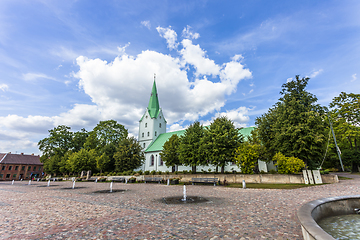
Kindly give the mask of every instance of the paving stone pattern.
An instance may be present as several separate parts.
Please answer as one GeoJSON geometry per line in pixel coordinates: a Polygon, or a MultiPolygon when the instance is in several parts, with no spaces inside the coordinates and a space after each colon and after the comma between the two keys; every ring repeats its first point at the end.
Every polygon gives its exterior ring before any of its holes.
{"type": "Polygon", "coordinates": [[[187,196],[199,196],[209,199],[210,203],[171,205],[166,205],[161,198],[178,196],[182,199],[183,185],[170,186],[157,184],[134,184],[114,183],[113,189],[124,190],[108,194],[93,193],[109,188],[109,183],[77,182],[74,190],[71,182],[55,182],[56,186],[42,187],[48,182],[35,182],[30,185],[18,181],[13,185],[9,182],[0,182],[0,239],[7,239],[242,239],[302,239],[301,228],[296,216],[296,211],[302,204],[319,198],[347,195],[355,195],[360,193],[360,175],[351,175],[354,180],[343,180],[338,183],[291,190],[245,189],[226,188],[221,186],[191,185],[187,186],[187,196]]]}

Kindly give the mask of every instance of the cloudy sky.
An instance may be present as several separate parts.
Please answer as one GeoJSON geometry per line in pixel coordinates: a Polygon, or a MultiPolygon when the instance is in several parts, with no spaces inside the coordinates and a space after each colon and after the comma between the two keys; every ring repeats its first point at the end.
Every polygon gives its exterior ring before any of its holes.
{"type": "Polygon", "coordinates": [[[101,120],[113,119],[124,125],[132,135],[138,136],[138,122],[147,106],[155,73],[160,103],[168,124],[168,131],[183,129],[197,119],[207,125],[215,116],[226,115],[239,127],[254,126],[256,117],[260,116],[278,100],[282,84],[296,75],[311,77],[308,90],[317,96],[319,105],[326,105],[342,91],[360,93],[360,1],[192,1],[146,1],[36,0],[0,0],[0,152],[39,153],[36,142],[48,136],[48,130],[63,124],[69,126],[74,131],[84,128],[89,131],[101,120]]]}

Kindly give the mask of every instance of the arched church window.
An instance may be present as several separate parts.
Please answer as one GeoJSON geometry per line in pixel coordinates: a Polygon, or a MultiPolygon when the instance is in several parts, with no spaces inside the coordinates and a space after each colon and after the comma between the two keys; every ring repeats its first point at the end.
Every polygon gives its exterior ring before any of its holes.
{"type": "Polygon", "coordinates": [[[147,136],[149,136],[149,132],[148,131],[147,136]]]}
{"type": "Polygon", "coordinates": [[[150,166],[153,166],[154,164],[154,155],[151,155],[150,162],[150,166]]]}
{"type": "Polygon", "coordinates": [[[147,127],[147,123],[145,123],[145,127],[147,127]]]}
{"type": "Polygon", "coordinates": [[[144,137],[144,133],[142,133],[142,137],[144,137]]]}
{"type": "Polygon", "coordinates": [[[159,123],[159,128],[161,128],[161,123],[159,123]]]}
{"type": "Polygon", "coordinates": [[[155,130],[155,136],[157,136],[157,132],[155,130]]]}
{"type": "Polygon", "coordinates": [[[163,161],[160,155],[159,157],[159,166],[163,166],[163,161]]]}
{"type": "Polygon", "coordinates": [[[161,116],[158,117],[161,119],[161,116]]]}
{"type": "Polygon", "coordinates": [[[146,144],[144,142],[143,146],[145,149],[146,144]]]}

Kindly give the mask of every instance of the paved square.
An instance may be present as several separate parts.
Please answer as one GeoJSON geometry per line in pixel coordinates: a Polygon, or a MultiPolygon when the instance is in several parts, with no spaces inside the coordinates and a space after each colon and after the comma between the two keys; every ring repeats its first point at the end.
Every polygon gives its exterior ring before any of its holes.
{"type": "Polygon", "coordinates": [[[113,189],[126,191],[116,191],[110,194],[93,192],[109,189],[111,183],[77,182],[74,190],[71,182],[51,182],[50,187],[46,187],[47,182],[33,182],[31,186],[24,182],[0,182],[0,239],[177,239],[302,239],[301,228],[296,216],[297,209],[306,202],[325,197],[348,195],[355,195],[360,193],[360,175],[351,175],[355,180],[345,180],[335,184],[330,184],[299,189],[286,190],[238,189],[217,186],[191,185],[187,186],[187,196],[200,196],[212,201],[208,203],[172,205],[166,205],[161,199],[166,197],[182,196],[183,186],[169,186],[157,184],[134,184],[114,183],[113,189]]]}

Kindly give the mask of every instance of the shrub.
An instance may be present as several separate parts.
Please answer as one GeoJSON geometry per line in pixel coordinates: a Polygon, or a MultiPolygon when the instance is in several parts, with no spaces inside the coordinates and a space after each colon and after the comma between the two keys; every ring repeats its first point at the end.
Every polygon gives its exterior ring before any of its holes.
{"type": "Polygon", "coordinates": [[[210,174],[212,172],[211,168],[209,168],[208,171],[210,174]]]}
{"type": "Polygon", "coordinates": [[[272,169],[268,172],[271,174],[276,174],[277,173],[276,170],[272,169]]]}
{"type": "Polygon", "coordinates": [[[168,175],[171,173],[167,170],[165,173],[168,175]]]}
{"type": "Polygon", "coordinates": [[[183,170],[183,174],[187,174],[189,172],[187,170],[183,170]]]}
{"type": "Polygon", "coordinates": [[[300,159],[295,157],[285,157],[282,153],[278,152],[273,158],[273,162],[274,161],[278,162],[276,164],[278,167],[278,173],[283,174],[291,174],[297,172],[298,172],[303,168],[305,167],[305,163],[300,159]]]}
{"type": "Polygon", "coordinates": [[[139,170],[138,173],[139,175],[143,175],[143,171],[141,170],[139,170]]]}
{"type": "Polygon", "coordinates": [[[157,174],[160,175],[163,173],[160,171],[158,171],[157,174]]]}
{"type": "Polygon", "coordinates": [[[173,172],[176,174],[178,174],[178,171],[173,172]]]}
{"type": "Polygon", "coordinates": [[[146,170],[145,172],[144,170],[144,175],[149,175],[150,173],[150,171],[146,170]]]}
{"type": "Polygon", "coordinates": [[[155,175],[156,173],[155,169],[154,171],[153,169],[151,172],[151,175],[155,175]]]}

